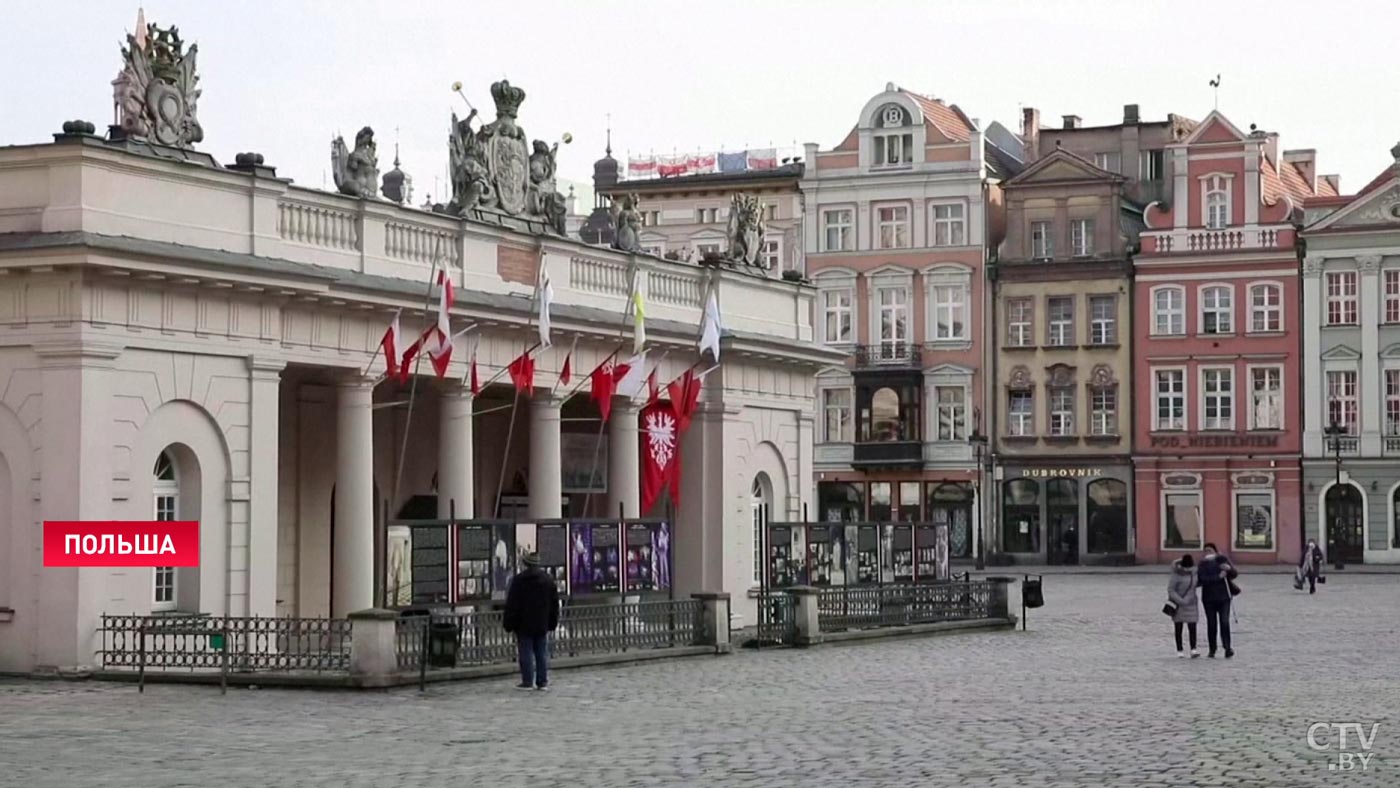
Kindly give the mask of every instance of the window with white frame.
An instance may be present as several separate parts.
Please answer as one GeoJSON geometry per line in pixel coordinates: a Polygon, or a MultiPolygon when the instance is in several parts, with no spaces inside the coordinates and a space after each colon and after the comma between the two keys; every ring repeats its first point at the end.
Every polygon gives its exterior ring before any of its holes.
{"type": "Polygon", "coordinates": [[[1117,343],[1116,324],[1116,295],[1093,295],[1089,297],[1090,317],[1090,344],[1097,345],[1111,345],[1117,343]]]}
{"type": "Polygon", "coordinates": [[[1327,290],[1327,325],[1353,325],[1358,323],[1357,276],[1356,271],[1333,271],[1326,274],[1327,290]]]}
{"type": "Polygon", "coordinates": [[[1233,394],[1233,368],[1223,367],[1201,368],[1202,399],[1201,420],[1201,430],[1232,430],[1234,425],[1233,394]]]}
{"type": "Polygon", "coordinates": [[[876,209],[878,249],[899,249],[911,247],[910,232],[909,206],[883,206],[876,209]]]}
{"type": "Polygon", "coordinates": [[[1071,252],[1076,257],[1084,257],[1091,256],[1094,252],[1094,222],[1090,219],[1073,219],[1070,224],[1071,234],[1071,252]]]}
{"type": "MultiPolygon", "coordinates": [[[[173,459],[167,452],[162,452],[157,458],[153,471],[154,515],[153,519],[157,521],[174,521],[178,518],[179,486],[173,459]]],[[[164,611],[175,610],[177,603],[177,586],[176,569],[172,567],[155,567],[153,577],[152,611],[164,611]]]]}
{"type": "Polygon", "coordinates": [[[1116,407],[1117,391],[1115,387],[1106,387],[1090,389],[1091,409],[1090,430],[1092,435],[1101,436],[1117,435],[1117,411],[1116,407]]]}
{"type": "Polygon", "coordinates": [[[1203,539],[1202,496],[1201,491],[1178,491],[1167,489],[1162,492],[1162,502],[1164,514],[1163,545],[1164,549],[1189,550],[1201,549],[1203,539]]]}
{"type": "Polygon", "coordinates": [[[1094,164],[1101,169],[1114,173],[1119,173],[1121,168],[1121,152],[1110,152],[1106,153],[1094,153],[1094,164]]]}
{"type": "Polygon", "coordinates": [[[1074,418],[1075,414],[1075,388],[1067,387],[1053,387],[1049,389],[1049,434],[1055,436],[1069,436],[1075,434],[1074,418]]]}
{"type": "Polygon", "coordinates": [[[1358,409],[1357,372],[1353,370],[1333,370],[1327,372],[1329,424],[1336,424],[1342,427],[1346,435],[1356,435],[1358,426],[1358,409]]]}
{"type": "Polygon", "coordinates": [[[770,239],[764,241],[762,253],[762,257],[765,264],[768,269],[775,271],[781,270],[781,241],[777,239],[770,239]]]}
{"type": "Polygon", "coordinates": [[[1045,260],[1052,259],[1054,255],[1054,248],[1052,222],[1047,221],[1031,222],[1031,258],[1045,260]]]}
{"type": "Polygon", "coordinates": [[[1266,490],[1251,490],[1247,489],[1235,491],[1235,548],[1245,550],[1272,550],[1274,545],[1274,495],[1266,490]]]}
{"type": "Polygon", "coordinates": [[[963,285],[936,285],[933,289],[934,300],[935,340],[944,340],[965,339],[967,335],[966,329],[967,293],[963,285]]]}
{"type": "Polygon", "coordinates": [[[1007,337],[1006,344],[1010,347],[1028,347],[1034,345],[1033,333],[1034,313],[1034,299],[1027,297],[1007,299],[1007,337]]]}
{"type": "Polygon", "coordinates": [[[852,395],[850,389],[827,388],[822,390],[822,401],[824,417],[824,441],[834,443],[848,443],[853,441],[852,418],[852,395]]]}
{"type": "Polygon", "coordinates": [[[853,339],[853,291],[847,287],[840,289],[822,289],[822,298],[824,317],[824,341],[828,344],[850,343],[853,339]]]}
{"type": "Polygon", "coordinates": [[[1233,294],[1231,286],[1212,285],[1201,288],[1201,330],[1203,334],[1233,334],[1233,294]]]}
{"type": "Polygon", "coordinates": [[[1386,369],[1385,373],[1386,397],[1386,436],[1400,436],[1400,369],[1386,369]]]}
{"type": "Polygon", "coordinates": [[[1388,324],[1400,323],[1400,269],[1390,269],[1383,272],[1384,283],[1384,322],[1388,324]]]}
{"type": "Polygon", "coordinates": [[[1008,412],[1008,424],[1009,434],[1013,436],[1030,436],[1034,434],[1034,396],[1033,391],[1026,389],[1013,389],[1009,391],[1008,412]]]}
{"type": "Polygon", "coordinates": [[[1204,202],[1206,209],[1206,227],[1210,229],[1222,229],[1228,226],[1230,222],[1230,203],[1229,180],[1221,175],[1214,175],[1206,178],[1204,182],[1204,202]]]}
{"type": "Polygon", "coordinates": [[[937,412],[937,441],[962,441],[966,439],[966,391],[964,387],[939,385],[935,387],[935,393],[937,412]]]}
{"type": "Polygon", "coordinates": [[[1186,396],[1185,391],[1185,371],[1180,369],[1156,370],[1154,374],[1156,411],[1153,430],[1158,431],[1177,431],[1185,429],[1186,396]]]}
{"type": "Polygon", "coordinates": [[[848,208],[826,209],[822,211],[825,244],[823,251],[831,252],[836,251],[851,251],[854,247],[854,229],[853,224],[854,212],[848,208]]]}
{"type": "Polygon", "coordinates": [[[1277,332],[1282,330],[1282,297],[1280,284],[1263,283],[1250,286],[1251,302],[1251,332],[1277,332]]]}
{"type": "Polygon", "coordinates": [[[966,242],[964,207],[962,203],[950,203],[933,205],[933,246],[964,246],[966,242]]]}
{"type": "Polygon", "coordinates": [[[1283,368],[1279,366],[1260,366],[1250,368],[1250,430],[1279,430],[1283,428],[1283,391],[1282,382],[1283,368]]]}
{"type": "Polygon", "coordinates": [[[879,341],[882,348],[882,357],[897,359],[900,345],[909,341],[908,308],[908,289],[902,286],[877,287],[877,300],[879,319],[879,341]]]}
{"type": "Polygon", "coordinates": [[[879,167],[905,165],[912,164],[914,160],[914,154],[913,135],[908,133],[880,134],[873,136],[874,150],[873,162],[875,166],[879,167]]]}
{"type": "Polygon", "coordinates": [[[1065,346],[1074,344],[1074,297],[1070,296],[1058,297],[1047,298],[1047,344],[1051,346],[1065,346]]]}
{"type": "Polygon", "coordinates": [[[696,209],[697,215],[697,223],[706,224],[713,224],[718,222],[719,209],[715,207],[700,207],[696,209]]]}
{"type": "Polygon", "coordinates": [[[1144,181],[1163,181],[1165,176],[1165,160],[1164,149],[1140,151],[1140,179],[1144,181]]]}
{"type": "Polygon", "coordinates": [[[1163,336],[1185,335],[1185,292],[1182,287],[1159,287],[1153,292],[1154,312],[1153,334],[1163,336]]]}

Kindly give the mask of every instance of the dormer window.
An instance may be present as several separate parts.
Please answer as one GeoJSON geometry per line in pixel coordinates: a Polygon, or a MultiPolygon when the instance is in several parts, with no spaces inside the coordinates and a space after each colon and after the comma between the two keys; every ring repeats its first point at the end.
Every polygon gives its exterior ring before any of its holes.
{"type": "Polygon", "coordinates": [[[1204,192],[1205,224],[1208,229],[1223,229],[1229,226],[1231,210],[1229,185],[1231,181],[1222,175],[1213,175],[1206,178],[1203,185],[1204,192]]]}
{"type": "Polygon", "coordinates": [[[914,163],[914,136],[911,130],[913,123],[905,109],[897,104],[887,104],[877,112],[872,124],[876,130],[872,137],[873,146],[872,165],[876,167],[905,166],[914,163]]]}

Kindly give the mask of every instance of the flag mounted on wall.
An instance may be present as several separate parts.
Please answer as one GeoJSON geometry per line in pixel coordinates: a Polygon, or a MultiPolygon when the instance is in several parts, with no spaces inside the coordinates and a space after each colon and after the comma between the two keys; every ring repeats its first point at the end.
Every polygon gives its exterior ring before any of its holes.
{"type": "Polygon", "coordinates": [[[641,501],[641,511],[645,513],[651,510],[663,490],[669,487],[672,493],[672,505],[679,508],[679,465],[678,424],[671,402],[659,400],[645,407],[640,414],[643,459],[641,501]]]}

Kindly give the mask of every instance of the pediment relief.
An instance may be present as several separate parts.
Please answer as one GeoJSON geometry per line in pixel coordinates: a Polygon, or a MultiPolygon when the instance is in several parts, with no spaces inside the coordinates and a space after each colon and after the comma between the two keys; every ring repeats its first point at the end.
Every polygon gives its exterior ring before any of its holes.
{"type": "Polygon", "coordinates": [[[1330,226],[1335,227],[1380,225],[1391,225],[1400,230],[1400,184],[1396,184],[1384,190],[1369,195],[1353,208],[1336,217],[1330,226]]]}
{"type": "Polygon", "coordinates": [[[1339,345],[1322,354],[1321,358],[1324,360],[1357,360],[1361,358],[1361,353],[1350,347],[1343,345],[1339,345]]]}
{"type": "Polygon", "coordinates": [[[1400,342],[1389,346],[1382,350],[1379,355],[1383,358],[1400,358],[1400,342]]]}

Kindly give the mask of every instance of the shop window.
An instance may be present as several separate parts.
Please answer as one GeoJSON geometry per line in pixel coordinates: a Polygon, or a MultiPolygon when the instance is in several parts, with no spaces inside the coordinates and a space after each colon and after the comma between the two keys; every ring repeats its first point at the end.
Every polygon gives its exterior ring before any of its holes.
{"type": "Polygon", "coordinates": [[[1089,553],[1127,553],[1128,547],[1127,484],[1113,479],[1098,479],[1087,485],[1087,549],[1089,553]]]}
{"type": "Polygon", "coordinates": [[[853,522],[863,520],[865,516],[865,499],[862,485],[846,482],[818,482],[818,503],[821,519],[827,522],[853,522]]]}
{"type": "Polygon", "coordinates": [[[1018,553],[1040,553],[1040,486],[1036,481],[1029,479],[1013,479],[1004,484],[1002,549],[1007,552],[1018,553]]]}
{"type": "Polygon", "coordinates": [[[1052,563],[1077,563],[1079,542],[1078,503],[1078,481],[1071,479],[1051,479],[1046,484],[1047,542],[1052,554],[1050,558],[1052,563]]]}
{"type": "Polygon", "coordinates": [[[897,517],[898,521],[913,522],[921,519],[921,483],[916,482],[900,482],[899,487],[899,499],[897,517]]]}
{"type": "Polygon", "coordinates": [[[1200,491],[1188,492],[1176,492],[1168,491],[1163,493],[1164,520],[1163,525],[1163,545],[1164,549],[1187,550],[1199,550],[1202,545],[1203,528],[1201,495],[1200,491]]]}
{"type": "Polygon", "coordinates": [[[1245,550],[1272,550],[1274,545],[1274,498],[1272,492],[1235,492],[1235,548],[1245,550]]]}
{"type": "Polygon", "coordinates": [[[964,482],[930,483],[926,497],[928,522],[947,525],[949,533],[949,553],[951,558],[969,558],[973,556],[974,535],[972,529],[972,513],[974,498],[971,486],[964,482]]]}
{"type": "Polygon", "coordinates": [[[869,487],[869,513],[868,518],[873,521],[888,521],[892,519],[892,486],[890,482],[870,482],[869,487]]]}

